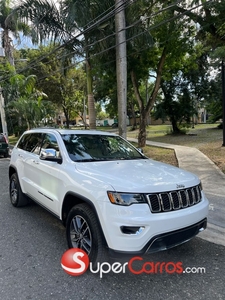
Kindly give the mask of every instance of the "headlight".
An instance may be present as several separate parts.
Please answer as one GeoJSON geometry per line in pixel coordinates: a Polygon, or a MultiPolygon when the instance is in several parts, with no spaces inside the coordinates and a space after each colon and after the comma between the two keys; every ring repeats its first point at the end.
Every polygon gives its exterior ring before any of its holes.
{"type": "Polygon", "coordinates": [[[111,203],[121,205],[128,206],[132,204],[139,203],[146,203],[146,201],[144,195],[140,194],[126,193],[108,192],[107,191],[109,199],[111,203]]]}

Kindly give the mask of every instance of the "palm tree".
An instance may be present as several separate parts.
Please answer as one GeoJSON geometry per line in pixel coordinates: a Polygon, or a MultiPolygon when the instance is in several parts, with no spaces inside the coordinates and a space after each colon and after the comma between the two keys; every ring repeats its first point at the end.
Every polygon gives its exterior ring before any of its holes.
{"type": "Polygon", "coordinates": [[[5,51],[6,57],[8,61],[9,61],[11,65],[14,65],[13,49],[12,42],[10,35],[11,34],[16,38],[19,40],[19,32],[22,31],[24,35],[29,35],[29,26],[28,26],[22,22],[19,22],[16,17],[16,15],[13,15],[15,16],[9,20],[11,21],[6,23],[6,20],[11,13],[12,12],[12,8],[10,6],[10,1],[8,0],[1,0],[0,3],[0,12],[1,10],[0,17],[0,26],[3,32],[2,35],[2,45],[5,51]]]}
{"type": "Polygon", "coordinates": [[[36,75],[31,75],[26,77],[20,74],[16,74],[10,78],[10,83],[12,87],[17,90],[17,97],[7,105],[7,109],[10,114],[18,118],[23,126],[23,120],[25,123],[26,129],[30,129],[33,125],[35,127],[39,125],[40,121],[47,116],[50,115],[54,117],[55,113],[53,109],[52,104],[49,107],[49,103],[45,100],[43,104],[42,99],[47,97],[47,95],[40,91],[35,88],[36,79],[36,75]]]}

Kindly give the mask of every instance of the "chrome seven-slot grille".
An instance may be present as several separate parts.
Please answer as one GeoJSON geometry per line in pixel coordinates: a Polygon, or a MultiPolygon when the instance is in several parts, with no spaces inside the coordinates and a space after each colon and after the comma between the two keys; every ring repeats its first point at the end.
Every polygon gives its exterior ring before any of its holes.
{"type": "Polygon", "coordinates": [[[193,187],[180,190],[161,193],[148,194],[147,197],[150,208],[152,213],[168,212],[185,208],[192,206],[200,202],[201,200],[201,189],[200,185],[198,185],[193,187]]]}

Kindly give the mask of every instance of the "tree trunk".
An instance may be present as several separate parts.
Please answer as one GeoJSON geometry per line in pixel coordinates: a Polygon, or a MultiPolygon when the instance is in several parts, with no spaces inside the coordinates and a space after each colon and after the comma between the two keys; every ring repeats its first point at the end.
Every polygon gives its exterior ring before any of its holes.
{"type": "Polygon", "coordinates": [[[143,148],[146,144],[146,132],[147,118],[156,100],[157,95],[160,87],[161,80],[163,67],[165,62],[166,56],[166,47],[164,47],[163,51],[158,64],[157,69],[157,74],[155,84],[152,92],[151,95],[148,100],[146,105],[144,105],[144,101],[141,97],[139,90],[138,81],[135,73],[133,69],[131,72],[131,78],[134,90],[135,95],[139,106],[141,116],[140,117],[140,123],[138,139],[138,146],[143,148]]]}
{"type": "Polygon", "coordinates": [[[88,95],[88,107],[89,123],[89,128],[92,129],[96,129],[96,117],[95,106],[95,102],[94,98],[93,93],[89,94],[88,95]]]}
{"type": "Polygon", "coordinates": [[[134,104],[132,103],[129,104],[132,117],[133,122],[132,126],[132,130],[135,130],[137,127],[137,120],[135,111],[134,106],[134,104]]]}
{"type": "Polygon", "coordinates": [[[116,13],[115,17],[116,39],[116,58],[117,86],[118,108],[118,123],[119,135],[126,138],[127,130],[127,71],[126,42],[125,19],[125,11],[124,6],[125,0],[115,0],[115,5],[116,13]]]}
{"type": "Polygon", "coordinates": [[[180,133],[180,129],[178,128],[177,123],[175,119],[171,119],[171,122],[174,135],[175,134],[179,134],[180,133]]]}
{"type": "Polygon", "coordinates": [[[146,143],[147,134],[146,131],[146,123],[147,117],[146,119],[146,114],[143,112],[142,114],[141,112],[140,119],[139,131],[138,138],[138,147],[142,147],[141,148],[145,147],[146,143]]]}
{"type": "Polygon", "coordinates": [[[91,73],[91,66],[89,61],[87,58],[86,63],[87,83],[88,102],[88,106],[89,124],[89,128],[92,129],[96,129],[96,119],[95,102],[93,92],[93,81],[91,73]]]}
{"type": "Polygon", "coordinates": [[[69,128],[69,115],[67,110],[66,107],[63,106],[64,115],[66,120],[66,128],[70,129],[69,128]]]}
{"type": "Polygon", "coordinates": [[[132,70],[131,73],[131,78],[134,90],[135,95],[138,102],[140,113],[140,121],[138,139],[138,147],[144,147],[146,144],[146,128],[147,112],[145,107],[144,106],[144,101],[141,96],[138,87],[138,82],[134,70],[132,70]]]}
{"type": "Polygon", "coordinates": [[[164,47],[158,64],[156,74],[157,72],[154,88],[149,98],[147,103],[146,108],[150,112],[153,107],[156,100],[157,95],[160,87],[162,75],[163,67],[165,63],[167,51],[166,47],[164,47]]]}
{"type": "Polygon", "coordinates": [[[2,90],[0,85],[0,111],[1,117],[2,131],[6,136],[8,140],[8,132],[6,119],[5,110],[5,105],[4,98],[2,94],[2,90]]]}
{"type": "Polygon", "coordinates": [[[5,49],[5,53],[6,57],[9,62],[11,66],[14,66],[14,59],[13,52],[13,48],[11,44],[11,40],[12,41],[10,37],[9,38],[9,34],[8,29],[5,29],[3,32],[3,44],[4,42],[3,48],[5,49]]]}
{"type": "MultiPolygon", "coordinates": [[[[9,33],[8,29],[4,29],[3,32],[3,49],[4,47],[6,57],[10,64],[10,65],[14,66],[14,61],[13,50],[11,44],[11,38],[9,37],[9,33]]],[[[1,101],[1,107],[2,125],[2,129],[8,140],[8,131],[6,118],[5,109],[4,98],[2,94],[0,101],[1,101]]],[[[0,93],[2,93],[2,90],[0,85],[0,93]]]]}

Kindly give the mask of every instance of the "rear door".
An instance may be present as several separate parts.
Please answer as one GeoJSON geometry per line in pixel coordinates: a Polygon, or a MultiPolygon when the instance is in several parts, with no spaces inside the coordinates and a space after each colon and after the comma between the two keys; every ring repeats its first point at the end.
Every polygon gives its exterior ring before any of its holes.
{"type": "Polygon", "coordinates": [[[17,156],[16,160],[17,162],[17,171],[19,175],[21,185],[24,192],[30,196],[35,199],[38,197],[37,188],[35,185],[34,179],[36,176],[36,167],[35,162],[39,159],[39,155],[43,138],[43,133],[30,133],[24,135],[18,145],[14,152],[17,156]]]}
{"type": "Polygon", "coordinates": [[[26,164],[25,176],[31,180],[32,184],[31,191],[30,189],[29,193],[33,193],[37,201],[55,214],[59,216],[60,215],[59,210],[59,193],[62,188],[62,182],[59,175],[63,165],[56,162],[44,160],[40,160],[39,154],[46,149],[54,149],[59,157],[60,155],[60,151],[56,135],[53,133],[47,133],[49,134],[44,134],[40,151],[34,158],[34,156],[27,161],[26,164]]]}

